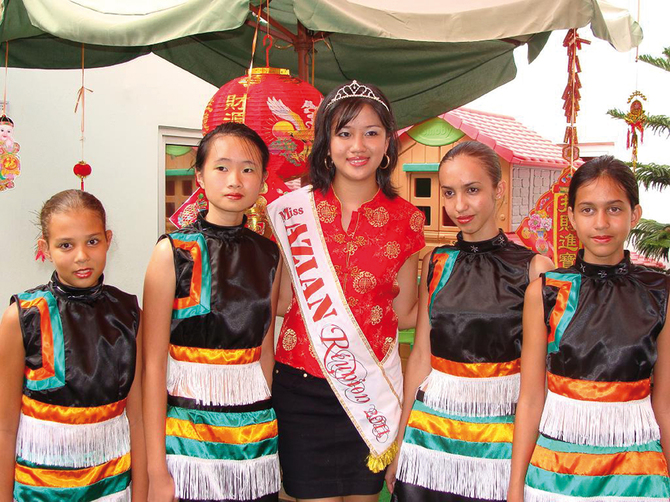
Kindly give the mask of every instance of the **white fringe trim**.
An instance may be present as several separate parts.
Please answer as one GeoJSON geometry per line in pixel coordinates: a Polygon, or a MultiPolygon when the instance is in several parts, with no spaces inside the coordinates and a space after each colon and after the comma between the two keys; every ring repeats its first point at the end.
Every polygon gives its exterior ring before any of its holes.
{"type": "Polygon", "coordinates": [[[130,436],[128,420],[124,411],[121,415],[99,423],[74,425],[41,420],[21,414],[17,436],[16,453],[25,460],[38,464],[65,467],[82,468],[101,464],[122,456],[130,451],[130,436]]]}
{"type": "Polygon", "coordinates": [[[433,369],[422,387],[425,394],[424,403],[433,408],[454,414],[470,416],[498,416],[514,414],[519,395],[520,375],[516,374],[508,376],[485,378],[469,378],[450,375],[433,369]]]}
{"type": "Polygon", "coordinates": [[[627,446],[635,444],[641,444],[660,439],[660,431],[648,396],[640,400],[624,402],[600,402],[576,400],[548,391],[539,429],[545,435],[570,443],[599,446],[627,446]]]}
{"type": "Polygon", "coordinates": [[[93,502],[131,502],[131,488],[132,482],[126,489],[121,492],[119,492],[99,498],[94,500],[93,502]]]}
{"type": "Polygon", "coordinates": [[[507,459],[485,459],[451,454],[427,449],[413,444],[403,443],[400,452],[397,477],[404,482],[420,486],[432,490],[450,493],[473,498],[495,500],[505,500],[509,481],[511,460],[507,459]]]}
{"type": "Polygon", "coordinates": [[[175,495],[180,498],[215,500],[251,500],[270,494],[279,492],[281,483],[278,457],[276,453],[255,459],[238,461],[234,460],[217,460],[203,459],[179,455],[167,455],[167,464],[175,484],[175,495]]]}
{"type": "Polygon", "coordinates": [[[259,361],[241,365],[216,365],[178,361],[168,356],[167,390],[170,395],[193,399],[204,405],[243,405],[265,400],[270,397],[270,392],[263,374],[259,361]]]}
{"type": "Polygon", "coordinates": [[[617,497],[613,496],[607,497],[579,497],[553,493],[525,486],[524,495],[524,502],[661,502],[670,500],[666,498],[634,497],[617,497]]]}

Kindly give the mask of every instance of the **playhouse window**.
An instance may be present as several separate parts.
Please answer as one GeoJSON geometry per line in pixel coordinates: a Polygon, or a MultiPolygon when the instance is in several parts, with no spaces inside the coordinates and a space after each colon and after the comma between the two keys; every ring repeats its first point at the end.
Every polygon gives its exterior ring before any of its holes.
{"type": "Polygon", "coordinates": [[[414,188],[415,188],[414,192],[415,197],[427,198],[431,197],[431,178],[418,178],[418,177],[413,180],[415,181],[414,188]]]}
{"type": "Polygon", "coordinates": [[[431,225],[431,207],[429,206],[417,206],[417,208],[423,212],[425,216],[425,225],[427,226],[431,225]]]}

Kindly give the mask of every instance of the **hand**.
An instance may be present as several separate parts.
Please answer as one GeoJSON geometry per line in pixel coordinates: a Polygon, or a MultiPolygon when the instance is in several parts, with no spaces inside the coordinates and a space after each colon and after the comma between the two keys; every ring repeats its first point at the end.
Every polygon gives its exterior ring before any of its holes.
{"type": "Polygon", "coordinates": [[[390,493],[393,493],[395,485],[396,479],[396,474],[398,465],[398,461],[399,453],[398,453],[390,465],[386,468],[385,479],[387,487],[390,493]]]}
{"type": "Polygon", "coordinates": [[[174,482],[170,474],[166,470],[165,474],[150,476],[149,479],[148,502],[178,502],[178,500],[175,496],[174,482]]]}

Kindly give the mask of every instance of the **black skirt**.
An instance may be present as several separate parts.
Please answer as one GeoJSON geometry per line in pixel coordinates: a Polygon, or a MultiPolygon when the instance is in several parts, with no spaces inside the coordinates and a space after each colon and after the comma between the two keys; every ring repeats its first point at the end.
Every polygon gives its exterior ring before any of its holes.
{"type": "Polygon", "coordinates": [[[384,479],[384,472],[372,473],[365,462],[370,451],[340,404],[326,380],[312,376],[302,371],[280,363],[276,363],[273,378],[272,390],[273,404],[278,419],[278,450],[284,489],[289,496],[305,499],[355,495],[372,495],[381,491],[384,479]]]}

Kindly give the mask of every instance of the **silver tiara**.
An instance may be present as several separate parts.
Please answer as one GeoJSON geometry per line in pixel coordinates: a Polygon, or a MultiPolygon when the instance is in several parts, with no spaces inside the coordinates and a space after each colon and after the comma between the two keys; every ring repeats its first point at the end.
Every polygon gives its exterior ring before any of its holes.
{"type": "Polygon", "coordinates": [[[388,105],[375,94],[373,90],[365,85],[359,84],[355,79],[349,84],[344,86],[339,89],[334,98],[327,104],[326,109],[334,103],[340,100],[351,98],[364,98],[376,101],[380,103],[390,112],[388,105]]]}

